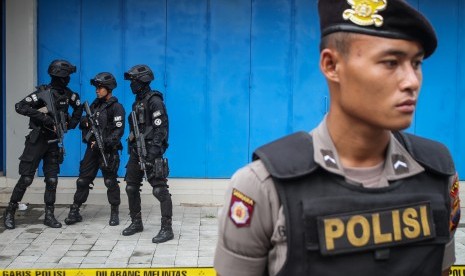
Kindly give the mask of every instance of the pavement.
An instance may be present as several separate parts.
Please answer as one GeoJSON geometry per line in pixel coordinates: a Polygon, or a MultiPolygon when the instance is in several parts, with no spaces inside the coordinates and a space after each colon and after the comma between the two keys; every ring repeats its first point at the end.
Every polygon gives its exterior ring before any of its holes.
{"type": "MultiPolygon", "coordinates": [[[[218,236],[217,227],[218,223],[217,215],[221,206],[217,204],[184,203],[179,202],[173,206],[173,230],[175,235],[173,240],[160,244],[153,244],[151,240],[157,233],[160,228],[160,215],[159,204],[152,196],[151,200],[142,200],[142,214],[144,226],[144,231],[131,236],[121,236],[122,230],[130,224],[128,206],[124,202],[120,207],[120,226],[108,226],[110,208],[105,198],[105,194],[101,193],[97,198],[101,201],[97,203],[84,204],[81,208],[83,221],[74,225],[67,225],[63,223],[63,227],[55,229],[42,225],[44,214],[43,204],[28,204],[26,210],[18,210],[16,214],[16,229],[6,230],[1,223],[0,228],[0,270],[16,269],[101,268],[171,268],[175,267],[212,268],[214,252],[218,236]]],[[[463,215],[456,234],[456,265],[465,265],[465,215],[463,215]]],[[[69,204],[56,204],[55,215],[59,221],[63,222],[69,211],[69,204]]],[[[1,221],[6,203],[0,202],[0,215],[1,221]]],[[[38,193],[35,198],[41,200],[38,193]]],[[[461,214],[465,214],[464,207],[461,214]]],[[[463,188],[465,183],[461,182],[463,188]]]]}
{"type": "MultiPolygon", "coordinates": [[[[212,267],[214,251],[218,235],[217,228],[217,219],[218,207],[174,206],[173,213],[173,229],[175,236],[173,240],[160,244],[154,244],[151,240],[158,232],[160,228],[160,212],[158,204],[141,206],[144,226],[144,231],[131,236],[125,236],[121,235],[122,230],[130,224],[127,205],[120,206],[120,226],[108,226],[110,211],[109,206],[95,205],[83,205],[81,209],[83,221],[73,225],[67,225],[63,222],[69,211],[68,205],[57,205],[55,211],[56,218],[64,224],[62,228],[53,229],[42,224],[44,215],[43,205],[28,205],[26,210],[18,210],[16,214],[16,229],[7,230],[0,225],[0,269],[59,268],[135,268],[158,267],[212,267]]],[[[3,216],[4,206],[0,210],[3,216]]]]}

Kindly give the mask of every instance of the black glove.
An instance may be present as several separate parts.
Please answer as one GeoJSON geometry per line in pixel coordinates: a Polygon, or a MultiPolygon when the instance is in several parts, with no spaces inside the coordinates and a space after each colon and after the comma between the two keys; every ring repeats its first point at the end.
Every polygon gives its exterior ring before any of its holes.
{"type": "Polygon", "coordinates": [[[88,120],[87,116],[83,117],[82,117],[79,125],[79,129],[85,129],[89,128],[89,118],[88,120]]]}
{"type": "Polygon", "coordinates": [[[76,128],[76,127],[78,123],[76,120],[70,120],[68,123],[67,129],[68,127],[68,129],[72,129],[76,128]]]}

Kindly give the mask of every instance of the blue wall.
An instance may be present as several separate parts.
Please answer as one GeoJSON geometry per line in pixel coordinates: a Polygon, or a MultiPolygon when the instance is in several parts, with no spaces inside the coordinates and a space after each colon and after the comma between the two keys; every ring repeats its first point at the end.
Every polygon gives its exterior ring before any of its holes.
{"type": "MultiPolygon", "coordinates": [[[[115,93],[128,111],[134,98],[127,82],[123,81],[123,72],[136,63],[146,63],[154,70],[156,77],[153,87],[164,93],[170,118],[170,147],[167,153],[170,163],[172,177],[230,177],[235,170],[249,161],[251,154],[256,147],[290,132],[315,128],[327,109],[328,94],[325,82],[318,68],[319,26],[315,0],[67,0],[38,0],[38,62],[39,81],[46,84],[49,80],[46,70],[51,59],[65,58],[78,66],[78,73],[72,76],[71,88],[79,92],[83,99],[91,101],[96,95],[88,80],[101,71],[110,71],[116,75],[118,83],[115,93]]],[[[464,4],[459,0],[436,1],[419,0],[410,2],[429,17],[437,29],[440,42],[437,53],[424,64],[424,86],[414,124],[409,131],[447,143],[460,170],[465,175],[465,165],[459,156],[465,156],[463,143],[465,116],[460,110],[464,109],[465,80],[460,77],[464,70],[464,54],[457,49],[464,46],[464,4]]],[[[67,155],[61,175],[77,176],[79,162],[85,148],[80,141],[80,134],[77,129],[66,136],[67,155]]],[[[122,165],[126,163],[128,155],[124,152],[122,165]]],[[[119,174],[125,174],[123,165],[119,174]]]]}

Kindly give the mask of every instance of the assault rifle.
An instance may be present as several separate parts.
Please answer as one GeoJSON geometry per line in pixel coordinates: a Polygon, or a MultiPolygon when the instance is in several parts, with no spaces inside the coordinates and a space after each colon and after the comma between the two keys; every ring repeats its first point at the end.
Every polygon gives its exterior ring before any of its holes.
{"type": "MultiPolygon", "coordinates": [[[[42,93],[38,93],[38,97],[44,102],[47,108],[47,112],[52,118],[54,122],[54,126],[57,137],[56,139],[48,140],[47,143],[49,144],[53,143],[58,142],[59,152],[62,158],[65,156],[64,141],[64,135],[67,131],[67,126],[65,113],[62,111],[57,111],[55,107],[55,101],[51,89],[42,89],[42,93]]],[[[61,159],[61,164],[63,159],[62,159],[61,159]]]]}
{"type": "Polygon", "coordinates": [[[135,111],[132,111],[131,114],[132,125],[133,125],[134,138],[136,141],[136,147],[139,158],[140,169],[143,170],[144,174],[144,178],[148,181],[147,176],[146,161],[145,160],[147,153],[145,142],[144,135],[140,133],[137,120],[135,111]]]}
{"type": "Polygon", "coordinates": [[[90,130],[87,134],[85,138],[86,141],[89,141],[91,135],[93,135],[96,141],[97,146],[102,156],[105,167],[108,167],[108,163],[104,152],[104,146],[101,129],[100,128],[98,120],[95,117],[95,112],[93,115],[90,109],[89,105],[87,101],[85,101],[84,106],[90,125],[90,130]]]}

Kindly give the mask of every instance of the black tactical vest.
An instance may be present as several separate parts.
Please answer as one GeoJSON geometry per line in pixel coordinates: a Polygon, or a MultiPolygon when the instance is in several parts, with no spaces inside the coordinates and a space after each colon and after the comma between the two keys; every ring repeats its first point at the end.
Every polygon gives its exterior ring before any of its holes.
{"type": "Polygon", "coordinates": [[[299,132],[259,148],[254,154],[255,159],[261,159],[272,176],[282,204],[286,221],[286,232],[288,249],[286,261],[279,275],[420,275],[440,275],[445,245],[450,239],[449,229],[450,201],[448,183],[455,170],[448,150],[441,144],[415,136],[404,134],[396,136],[407,148],[415,160],[425,168],[424,172],[415,176],[392,182],[388,188],[369,189],[347,183],[342,176],[330,173],[314,162],[312,137],[307,133],[299,132]]]}
{"type": "MultiPolygon", "coordinates": [[[[166,132],[166,137],[162,143],[162,144],[165,149],[168,148],[169,125],[167,112],[163,100],[163,95],[158,91],[154,90],[146,93],[142,100],[134,102],[132,106],[132,110],[136,112],[140,130],[142,134],[143,133],[146,140],[153,140],[155,135],[157,131],[152,123],[153,119],[153,113],[157,110],[150,110],[150,102],[154,100],[156,101],[160,101],[160,105],[163,119],[161,125],[157,128],[163,128],[166,132]]],[[[129,119],[131,125],[133,121],[129,119]]]]}

